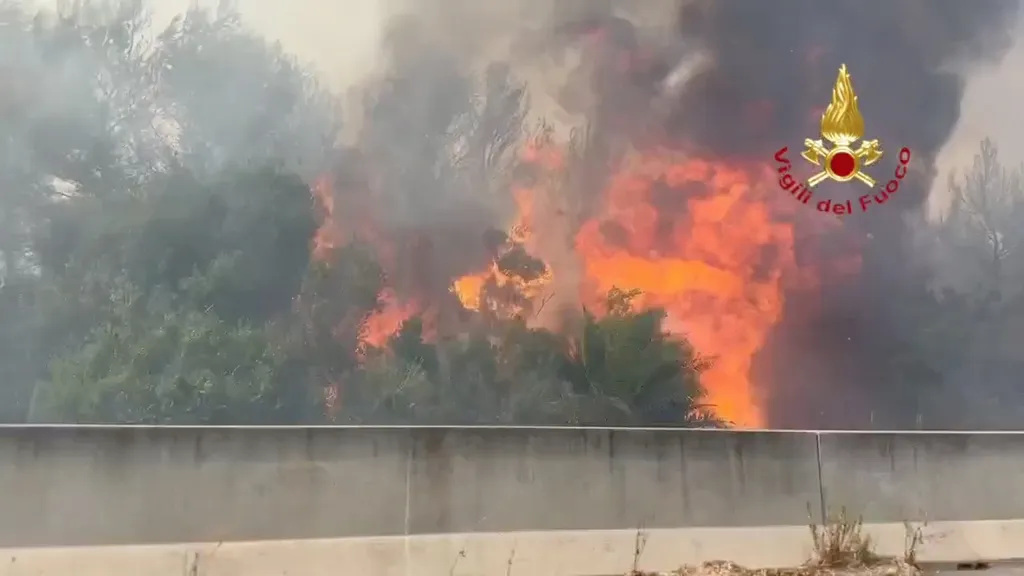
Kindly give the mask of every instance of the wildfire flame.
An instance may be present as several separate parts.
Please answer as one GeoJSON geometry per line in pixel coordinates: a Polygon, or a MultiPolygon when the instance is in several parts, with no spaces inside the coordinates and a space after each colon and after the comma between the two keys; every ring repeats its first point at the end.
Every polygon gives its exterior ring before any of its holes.
{"type": "MultiPolygon", "coordinates": [[[[577,270],[561,270],[549,242],[538,242],[547,232],[543,216],[563,209],[547,204],[560,195],[542,185],[514,189],[518,210],[507,236],[546,262],[547,272],[529,282],[503,272],[496,261],[479,271],[454,280],[451,290],[467,310],[479,310],[487,304],[482,298],[488,285],[514,290],[522,299],[535,305],[549,294],[554,278],[575,277],[576,300],[599,314],[605,293],[613,287],[642,292],[633,305],[666,309],[668,330],[688,339],[699,352],[715,361],[702,380],[717,414],[741,427],[764,426],[765,418],[752,376],[753,360],[783,313],[785,278],[799,276],[794,259],[793,227],[778,216],[790,203],[776,203],[771,178],[759,168],[736,167],[663,149],[631,156],[608,181],[600,210],[577,228],[572,252],[577,270]]],[[[384,308],[365,319],[362,329],[364,343],[380,346],[410,317],[423,311],[421,303],[401,300],[387,288],[379,296],[384,308]]],[[[522,160],[552,172],[563,169],[559,148],[544,150],[532,145],[522,151],[522,160]]],[[[324,226],[317,234],[313,252],[318,256],[338,244],[337,234],[324,226]]],[[[328,218],[335,206],[326,187],[315,187],[328,218]]]]}
{"type": "Polygon", "coordinates": [[[315,234],[312,245],[312,256],[314,260],[323,261],[332,250],[340,245],[340,239],[338,235],[338,228],[335,224],[335,203],[330,183],[326,177],[321,177],[313,185],[311,189],[315,201],[320,213],[320,224],[315,234]]]}
{"type": "MultiPolygon", "coordinates": [[[[485,270],[463,276],[453,282],[451,290],[458,298],[463,307],[469,310],[479,311],[486,305],[491,311],[496,311],[500,304],[494,300],[486,302],[484,297],[490,287],[511,289],[526,302],[534,303],[544,296],[552,280],[551,266],[546,263],[544,272],[535,278],[525,279],[519,276],[506,273],[500,269],[497,257],[485,270]]],[[[512,190],[517,206],[516,223],[512,225],[508,233],[509,240],[515,245],[522,245],[532,254],[536,255],[540,251],[534,242],[534,214],[533,210],[535,191],[524,188],[512,190]]],[[[503,301],[510,314],[521,314],[526,312],[525,307],[511,302],[503,301]]]]}
{"type": "MultiPolygon", "coordinates": [[[[360,340],[362,345],[383,346],[392,334],[398,331],[404,321],[423,310],[416,301],[402,301],[391,287],[385,287],[378,296],[379,309],[365,317],[360,327],[360,340]]],[[[311,189],[321,213],[321,222],[314,236],[312,246],[312,255],[315,260],[324,261],[332,250],[344,245],[343,232],[336,210],[335,196],[328,178],[322,178],[316,181],[311,189]]],[[[428,329],[425,335],[430,336],[432,332],[428,329]]],[[[371,239],[379,239],[370,235],[371,239]]],[[[381,251],[387,253],[386,249],[381,251]]]]}
{"type": "MultiPolygon", "coordinates": [[[[718,415],[744,428],[764,425],[764,416],[751,377],[752,360],[783,313],[783,277],[795,270],[793,230],[789,224],[780,223],[769,199],[770,186],[754,187],[751,174],[762,175],[759,169],[746,170],[702,160],[689,160],[676,153],[662,151],[633,157],[608,183],[601,212],[584,223],[575,236],[574,252],[583,272],[577,287],[580,301],[596,312],[610,288],[642,291],[635,304],[640,307],[660,307],[666,309],[669,330],[687,338],[701,353],[714,358],[714,366],[702,379],[718,415]],[[676,210],[658,209],[655,191],[668,190],[658,201],[678,206],[676,210]]],[[[479,309],[481,288],[489,281],[501,283],[511,281],[494,268],[458,279],[452,287],[466,308],[479,309]]],[[[542,190],[519,189],[520,223],[529,222],[533,204],[526,200],[546,197],[542,190]]],[[[529,147],[522,158],[536,163],[551,157],[529,147]]],[[[514,228],[529,234],[529,226],[514,228]]],[[[555,266],[553,276],[558,277],[561,271],[555,266]]]]}
{"type": "Polygon", "coordinates": [[[676,153],[664,151],[635,157],[610,182],[605,194],[605,214],[584,224],[575,241],[595,297],[613,287],[641,290],[637,306],[665,308],[669,330],[685,337],[703,354],[714,358],[714,366],[701,379],[718,415],[742,427],[758,427],[766,423],[751,373],[754,356],[765,343],[768,333],[783,316],[783,280],[795,268],[792,226],[779,222],[766,188],[755,185],[750,171],[703,160],[687,159],[676,153]],[[655,202],[681,204],[681,209],[671,211],[657,207],[655,202]],[[667,198],[655,199],[656,190],[664,190],[667,198]],[[618,231],[613,241],[608,229],[618,231]]]}
{"type": "Polygon", "coordinates": [[[401,301],[393,289],[386,286],[377,297],[381,305],[381,309],[371,314],[364,320],[360,334],[362,343],[379,347],[387,343],[390,336],[397,332],[405,321],[421,311],[419,303],[412,301],[401,301]]]}
{"type": "MultiPolygon", "coordinates": [[[[701,380],[717,415],[741,428],[765,426],[765,408],[754,379],[754,360],[783,316],[785,290],[791,282],[811,286],[816,281],[795,265],[792,200],[778,193],[775,174],[767,166],[743,166],[688,155],[672,148],[634,151],[610,170],[594,210],[593,191],[587,191],[587,212],[572,202],[566,178],[538,178],[512,188],[517,211],[506,229],[508,242],[496,250],[490,263],[451,281],[450,291],[465,310],[531,314],[530,321],[541,324],[554,324],[538,313],[552,297],[561,305],[583,306],[600,315],[610,288],[641,292],[632,304],[640,309],[658,307],[666,310],[666,329],[688,341],[714,364],[701,380]],[[527,279],[501,268],[501,259],[516,248],[543,262],[544,272],[527,279]],[[517,295],[512,303],[492,296],[504,291],[517,295]]],[[[423,312],[426,303],[402,299],[388,288],[379,296],[384,308],[363,321],[363,342],[381,345],[410,317],[423,312]]],[[[570,144],[532,141],[518,151],[519,162],[549,175],[567,174],[570,144]]],[[[326,220],[315,240],[314,255],[318,257],[339,244],[336,224],[329,223],[335,208],[327,189],[319,189],[326,220]]]]}

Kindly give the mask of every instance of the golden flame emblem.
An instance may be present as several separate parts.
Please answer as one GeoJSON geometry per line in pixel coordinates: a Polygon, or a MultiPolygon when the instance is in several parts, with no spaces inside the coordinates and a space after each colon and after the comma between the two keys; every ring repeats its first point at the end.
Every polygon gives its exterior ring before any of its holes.
{"type": "Polygon", "coordinates": [[[808,186],[813,187],[828,179],[840,182],[845,182],[856,179],[871,187],[875,186],[875,180],[862,171],[862,167],[874,165],[884,155],[878,140],[863,141],[855,151],[851,146],[864,135],[864,120],[859,110],[857,97],[845,64],[839,67],[838,77],[832,92],[832,99],[822,116],[821,125],[821,137],[834,145],[829,150],[821,140],[805,139],[805,151],[801,154],[803,158],[817,166],[821,166],[823,170],[808,179],[808,186]]]}

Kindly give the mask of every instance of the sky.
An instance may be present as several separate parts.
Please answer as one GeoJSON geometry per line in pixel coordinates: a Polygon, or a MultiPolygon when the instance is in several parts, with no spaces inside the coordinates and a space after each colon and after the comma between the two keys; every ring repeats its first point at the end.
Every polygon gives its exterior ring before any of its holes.
{"type": "MultiPolygon", "coordinates": [[[[324,82],[339,92],[356,83],[373,69],[382,24],[393,0],[234,0],[241,11],[247,25],[266,37],[280,42],[284,49],[318,71],[324,82]]],[[[999,145],[1002,157],[1011,164],[1024,159],[1024,115],[1019,112],[1018,103],[1024,99],[1024,42],[1018,41],[1001,63],[982,70],[975,70],[968,82],[961,119],[952,137],[940,155],[939,164],[947,171],[937,179],[929,207],[933,213],[940,211],[947,201],[946,182],[948,173],[969,167],[982,139],[989,136],[999,145]]],[[[156,20],[163,23],[190,5],[193,0],[161,0],[156,20]]],[[[31,0],[41,5],[53,5],[56,0],[31,0]]],[[[201,5],[216,6],[218,0],[200,0],[201,5]]],[[[1024,38],[1024,25],[1020,25],[1017,37],[1024,38]]]]}
{"type": "Polygon", "coordinates": [[[382,21],[382,5],[376,0],[237,0],[248,24],[268,37],[280,40],[285,49],[319,69],[331,86],[342,89],[360,78],[372,68],[382,21]]]}
{"type": "MultiPolygon", "coordinates": [[[[372,68],[381,25],[382,3],[376,0],[234,0],[244,17],[245,23],[266,37],[280,42],[285,50],[318,70],[328,84],[340,90],[356,82],[372,68]]],[[[166,21],[192,4],[192,0],[160,0],[160,9],[155,16],[156,21],[166,21]]],[[[215,7],[218,0],[200,0],[199,5],[215,7]]]]}
{"type": "MultiPolygon", "coordinates": [[[[982,140],[988,136],[998,145],[1001,159],[1012,166],[1024,161],[1024,116],[1019,105],[1024,99],[1024,24],[1018,24],[1017,43],[998,65],[979,70],[968,81],[966,93],[961,105],[962,115],[952,137],[940,154],[938,166],[945,168],[947,174],[953,170],[960,171],[969,168],[982,140]]],[[[945,193],[947,179],[945,175],[937,179],[930,198],[932,212],[937,211],[948,197],[945,193]]]]}

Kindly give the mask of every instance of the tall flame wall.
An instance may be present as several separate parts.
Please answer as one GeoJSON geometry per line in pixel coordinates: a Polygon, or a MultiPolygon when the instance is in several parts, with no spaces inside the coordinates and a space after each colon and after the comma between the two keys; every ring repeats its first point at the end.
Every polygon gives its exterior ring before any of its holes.
{"type": "Polygon", "coordinates": [[[0,574],[57,574],[72,564],[83,575],[92,562],[108,576],[120,572],[181,574],[182,563],[202,563],[201,574],[280,574],[289,562],[319,562],[293,574],[349,574],[348,565],[377,574],[457,573],[503,573],[510,558],[528,574],[613,573],[630,565],[639,533],[647,541],[643,562],[657,565],[722,557],[764,566],[799,561],[811,552],[807,521],[821,522],[825,510],[861,515],[882,546],[898,550],[906,521],[926,522],[925,556],[941,561],[1024,557],[1024,433],[869,433],[528,428],[364,428],[0,427],[0,548],[12,561],[0,563],[0,574]]]}

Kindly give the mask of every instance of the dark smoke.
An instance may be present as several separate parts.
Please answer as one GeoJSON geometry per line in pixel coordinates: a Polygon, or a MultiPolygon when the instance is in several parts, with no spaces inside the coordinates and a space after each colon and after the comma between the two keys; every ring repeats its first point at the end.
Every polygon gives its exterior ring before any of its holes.
{"type": "MultiPolygon", "coordinates": [[[[470,172],[435,179],[436,190],[428,185],[447,136],[474,95],[465,71],[490,66],[496,83],[505,76],[504,63],[518,72],[565,60],[565,53],[583,49],[585,63],[542,85],[530,84],[530,93],[548,95],[566,112],[586,116],[587,169],[582,176],[577,222],[598,199],[606,173],[626,148],[679,142],[719,157],[766,163],[783,144],[795,155],[804,138],[818,134],[817,111],[826,106],[840,63],[850,67],[869,137],[881,139],[887,154],[877,169],[879,179],[891,171],[900,146],[912,148],[914,174],[887,205],[824,236],[796,221],[800,265],[822,272],[822,294],[788,293],[784,320],[761,355],[755,381],[761,382],[772,427],[860,427],[902,424],[920,408],[891,369],[902,343],[915,337],[905,330],[897,303],[914,297],[931,276],[924,259],[910,249],[908,217],[920,214],[936,172],[933,161],[958,121],[966,69],[999,58],[1010,45],[1018,8],[1016,0],[896,0],[882,4],[857,0],[758,2],[750,0],[706,0],[678,4],[651,0],[646,20],[635,13],[643,6],[627,2],[512,2],[495,8],[451,9],[444,0],[415,2],[412,16],[386,36],[390,65],[366,110],[364,152],[384,165],[413,167],[400,173],[361,162],[362,169],[379,174],[372,213],[383,216],[398,255],[394,268],[407,278],[405,292],[440,294],[453,277],[480,269],[490,256],[482,238],[505,223],[512,207],[470,172]],[[862,272],[855,278],[829,276],[830,261],[860,254],[862,272]],[[669,89],[665,80],[681,68],[697,70],[696,76],[669,89]],[[679,18],[670,34],[651,33],[663,23],[667,8],[679,18]],[[484,56],[504,35],[512,38],[509,49],[497,57],[484,56]],[[708,61],[706,67],[695,64],[697,54],[708,61]]],[[[512,124],[522,119],[507,110],[518,92],[494,89],[494,107],[483,114],[512,124]]],[[[823,194],[857,198],[848,188],[826,186],[823,194]]],[[[358,185],[338,194],[362,194],[358,185]]]]}
{"type": "Polygon", "coordinates": [[[1011,45],[1011,28],[1017,21],[1018,2],[1010,0],[899,0],[883,4],[846,0],[827,2],[808,0],[762,3],[737,0],[689,4],[680,14],[680,32],[685,38],[698,41],[712,54],[714,66],[689,86],[673,113],[669,129],[718,154],[766,158],[783,145],[799,149],[804,138],[817,134],[817,119],[808,112],[825,106],[840,63],[849,66],[869,134],[887,144],[889,159],[878,170],[888,172],[899,146],[911,147],[917,172],[885,206],[849,223],[831,238],[804,238],[797,258],[818,269],[839,253],[862,250],[862,273],[854,283],[826,286],[821,309],[808,313],[806,295],[790,294],[784,321],[762,355],[771,389],[766,398],[773,427],[854,427],[895,425],[919,409],[913,398],[899,396],[900,385],[882,368],[909,335],[901,327],[897,296],[921,286],[928,271],[915,263],[923,261],[910,252],[906,215],[920,212],[935,174],[934,159],[957,123],[965,80],[951,68],[1000,57],[1011,45]]]}
{"type": "Polygon", "coordinates": [[[390,287],[402,301],[411,301],[448,321],[462,309],[448,289],[455,278],[484,269],[495,255],[490,236],[503,232],[515,206],[498,179],[504,175],[509,149],[519,143],[523,134],[524,90],[509,74],[507,65],[493,62],[477,75],[471,72],[459,47],[442,47],[426,19],[406,15],[392,19],[384,33],[382,49],[387,65],[380,75],[363,85],[362,120],[356,145],[346,151],[335,171],[332,186],[342,208],[335,216],[340,236],[368,241],[376,247],[390,287]]]}

